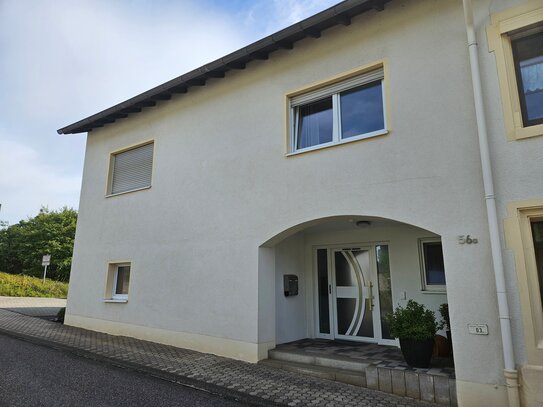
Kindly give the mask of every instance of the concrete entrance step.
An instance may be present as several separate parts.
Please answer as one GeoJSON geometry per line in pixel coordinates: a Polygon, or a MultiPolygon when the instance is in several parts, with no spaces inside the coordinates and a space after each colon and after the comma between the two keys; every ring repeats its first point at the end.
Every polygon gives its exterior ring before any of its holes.
{"type": "Polygon", "coordinates": [[[445,375],[418,372],[413,370],[399,369],[377,366],[383,361],[370,359],[356,360],[338,355],[326,356],[300,351],[275,349],[269,351],[269,359],[258,362],[268,366],[302,374],[359,386],[407,397],[447,406],[457,406],[456,391],[456,381],[445,375]]]}
{"type": "Polygon", "coordinates": [[[305,375],[354,385],[362,387],[367,387],[365,373],[364,371],[356,371],[333,368],[324,366],[320,366],[289,361],[281,360],[267,359],[259,362],[260,364],[288,371],[305,375]]]}
{"type": "Polygon", "coordinates": [[[316,354],[310,354],[305,352],[288,350],[279,350],[275,349],[269,351],[268,354],[269,359],[292,362],[309,365],[323,366],[338,369],[363,372],[365,368],[371,364],[371,361],[367,361],[353,360],[353,358],[337,356],[329,357],[331,356],[323,356],[316,354]]]}

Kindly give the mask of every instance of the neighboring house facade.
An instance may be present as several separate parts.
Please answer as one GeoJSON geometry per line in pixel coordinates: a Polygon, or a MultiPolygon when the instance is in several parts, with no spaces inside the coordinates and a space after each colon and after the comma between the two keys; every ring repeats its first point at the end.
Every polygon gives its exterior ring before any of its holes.
{"type": "Polygon", "coordinates": [[[485,202],[490,199],[478,135],[481,130],[474,93],[462,3],[450,0],[374,1],[348,1],[114,107],[58,131],[65,134],[89,131],[66,320],[69,325],[156,341],[255,362],[280,343],[310,337],[394,344],[382,316],[413,298],[434,310],[448,302],[450,309],[459,405],[513,405],[517,370],[522,406],[543,404],[543,313],[542,308],[543,228],[543,84],[543,5],[540,1],[484,0],[473,2],[485,115],[487,121],[499,230],[492,231],[485,202]],[[491,244],[493,233],[499,234],[506,292],[496,288],[496,261],[491,244]],[[285,296],[285,275],[298,277],[298,294],[285,296]],[[504,375],[509,344],[516,367],[504,375]],[[488,335],[473,335],[473,325],[487,326],[488,335]],[[512,341],[506,339],[509,320],[512,341]],[[505,303],[511,318],[501,312],[505,303]]]}

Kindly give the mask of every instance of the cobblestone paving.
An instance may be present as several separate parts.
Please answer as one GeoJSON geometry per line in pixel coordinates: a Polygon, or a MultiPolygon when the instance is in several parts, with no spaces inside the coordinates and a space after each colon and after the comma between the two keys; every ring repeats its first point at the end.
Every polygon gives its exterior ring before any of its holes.
{"type": "Polygon", "coordinates": [[[442,357],[433,357],[430,368],[414,368],[407,365],[399,348],[395,346],[388,346],[369,343],[357,343],[342,341],[334,341],[319,339],[304,339],[276,346],[276,350],[295,351],[300,351],[306,354],[312,354],[316,356],[344,356],[348,357],[352,360],[374,364],[378,367],[385,367],[397,370],[412,371],[417,373],[447,376],[452,379],[456,378],[453,359],[450,357],[446,358],[442,357]]]}
{"type": "Polygon", "coordinates": [[[363,388],[315,378],[308,377],[264,366],[238,361],[222,357],[126,337],[110,335],[68,326],[0,309],[0,332],[4,332],[30,338],[94,354],[120,364],[124,362],[132,367],[139,366],[144,370],[153,369],[174,375],[180,378],[189,378],[194,383],[201,383],[203,388],[227,389],[230,394],[234,393],[269,401],[269,405],[308,406],[323,406],[327,407],[344,406],[400,407],[431,406],[432,404],[395,396],[363,388]]]}

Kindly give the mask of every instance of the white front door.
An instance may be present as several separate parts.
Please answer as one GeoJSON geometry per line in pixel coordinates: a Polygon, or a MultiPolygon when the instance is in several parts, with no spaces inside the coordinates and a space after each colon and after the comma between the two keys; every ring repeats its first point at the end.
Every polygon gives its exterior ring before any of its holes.
{"type": "Polygon", "coordinates": [[[367,247],[337,247],[319,248],[315,249],[317,288],[317,337],[332,339],[337,339],[372,342],[381,342],[388,339],[382,335],[381,318],[379,303],[379,291],[375,253],[377,247],[372,245],[367,247]]]}

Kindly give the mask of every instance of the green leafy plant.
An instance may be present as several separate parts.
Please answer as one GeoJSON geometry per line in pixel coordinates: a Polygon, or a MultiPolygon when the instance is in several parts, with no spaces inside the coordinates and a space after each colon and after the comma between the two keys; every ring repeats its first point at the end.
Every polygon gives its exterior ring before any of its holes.
{"type": "Polygon", "coordinates": [[[439,310],[442,319],[441,321],[438,325],[438,328],[441,329],[450,330],[450,321],[448,304],[446,303],[440,305],[439,310]]]}
{"type": "Polygon", "coordinates": [[[435,317],[435,313],[413,300],[409,300],[406,307],[399,306],[394,312],[389,314],[385,317],[389,325],[391,335],[397,338],[404,339],[424,340],[433,339],[437,331],[438,327],[435,317]]]}
{"type": "Polygon", "coordinates": [[[41,264],[43,255],[47,254],[51,255],[51,263],[47,271],[47,277],[60,281],[68,281],[70,272],[77,218],[77,211],[66,207],[56,211],[52,211],[43,206],[36,216],[7,227],[0,225],[0,270],[12,274],[23,274],[38,277],[42,276],[44,269],[41,264]]]}

